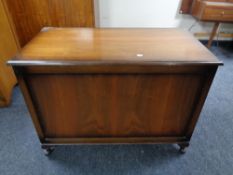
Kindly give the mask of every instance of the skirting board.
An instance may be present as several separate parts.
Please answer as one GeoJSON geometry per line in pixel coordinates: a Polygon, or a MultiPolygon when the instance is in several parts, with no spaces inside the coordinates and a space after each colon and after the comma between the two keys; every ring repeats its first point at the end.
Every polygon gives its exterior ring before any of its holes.
{"type": "MultiPolygon", "coordinates": [[[[222,32],[218,34],[217,33],[214,39],[214,41],[233,41],[233,33],[224,33],[222,32]]],[[[210,36],[210,33],[194,33],[194,36],[200,40],[208,40],[210,36]]]]}

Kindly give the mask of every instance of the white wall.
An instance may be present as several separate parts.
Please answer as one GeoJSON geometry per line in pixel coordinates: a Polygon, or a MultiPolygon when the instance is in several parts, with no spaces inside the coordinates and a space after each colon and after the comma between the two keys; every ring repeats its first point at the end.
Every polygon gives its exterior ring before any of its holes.
{"type": "MultiPolygon", "coordinates": [[[[182,0],[96,0],[96,8],[97,16],[96,23],[97,21],[97,26],[102,27],[147,27],[151,28],[156,27],[163,28],[178,27],[183,28],[189,30],[194,33],[201,32],[210,32],[212,28],[213,23],[196,22],[192,16],[188,15],[183,15],[179,14],[180,5],[182,0]]],[[[220,32],[233,33],[233,24],[222,24],[220,28],[220,32]]]]}

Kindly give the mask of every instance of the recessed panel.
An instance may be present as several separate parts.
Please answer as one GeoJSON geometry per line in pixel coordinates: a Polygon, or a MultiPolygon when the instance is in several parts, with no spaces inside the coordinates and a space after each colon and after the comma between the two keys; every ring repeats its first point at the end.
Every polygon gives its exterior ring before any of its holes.
{"type": "Polygon", "coordinates": [[[201,75],[176,74],[172,75],[168,74],[149,74],[137,75],[139,74],[125,75],[121,74],[117,75],[112,74],[86,75],[45,75],[31,75],[27,76],[26,81],[33,99],[33,101],[38,111],[40,121],[46,137],[74,138],[79,137],[122,137],[183,136],[187,125],[190,119],[193,107],[197,101],[202,85],[203,79],[201,75]]]}

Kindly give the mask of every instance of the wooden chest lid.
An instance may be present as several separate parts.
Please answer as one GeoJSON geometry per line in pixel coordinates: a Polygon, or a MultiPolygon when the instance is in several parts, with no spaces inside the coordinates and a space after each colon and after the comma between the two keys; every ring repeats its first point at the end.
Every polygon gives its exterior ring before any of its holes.
{"type": "Polygon", "coordinates": [[[167,64],[188,64],[192,63],[196,64],[222,64],[215,56],[188,32],[178,29],[102,29],[80,28],[44,28],[33,40],[28,43],[16,57],[8,62],[9,64],[17,66],[18,65],[57,65],[76,64],[82,62],[96,62],[100,63],[105,62],[112,62],[121,63],[128,62],[132,63],[167,64]]]}

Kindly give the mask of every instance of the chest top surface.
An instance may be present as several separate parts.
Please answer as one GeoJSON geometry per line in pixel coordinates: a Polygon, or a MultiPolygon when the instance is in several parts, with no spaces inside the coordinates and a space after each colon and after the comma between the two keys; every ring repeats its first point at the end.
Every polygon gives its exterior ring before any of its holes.
{"type": "Polygon", "coordinates": [[[9,64],[16,65],[28,64],[32,65],[41,64],[60,64],[68,62],[72,64],[76,62],[116,62],[118,63],[131,62],[135,63],[148,62],[152,64],[190,63],[221,64],[221,62],[206,48],[190,34],[188,32],[178,29],[102,29],[80,28],[44,28],[39,34],[22,49],[20,53],[16,55],[13,59],[9,61],[9,64]]]}

